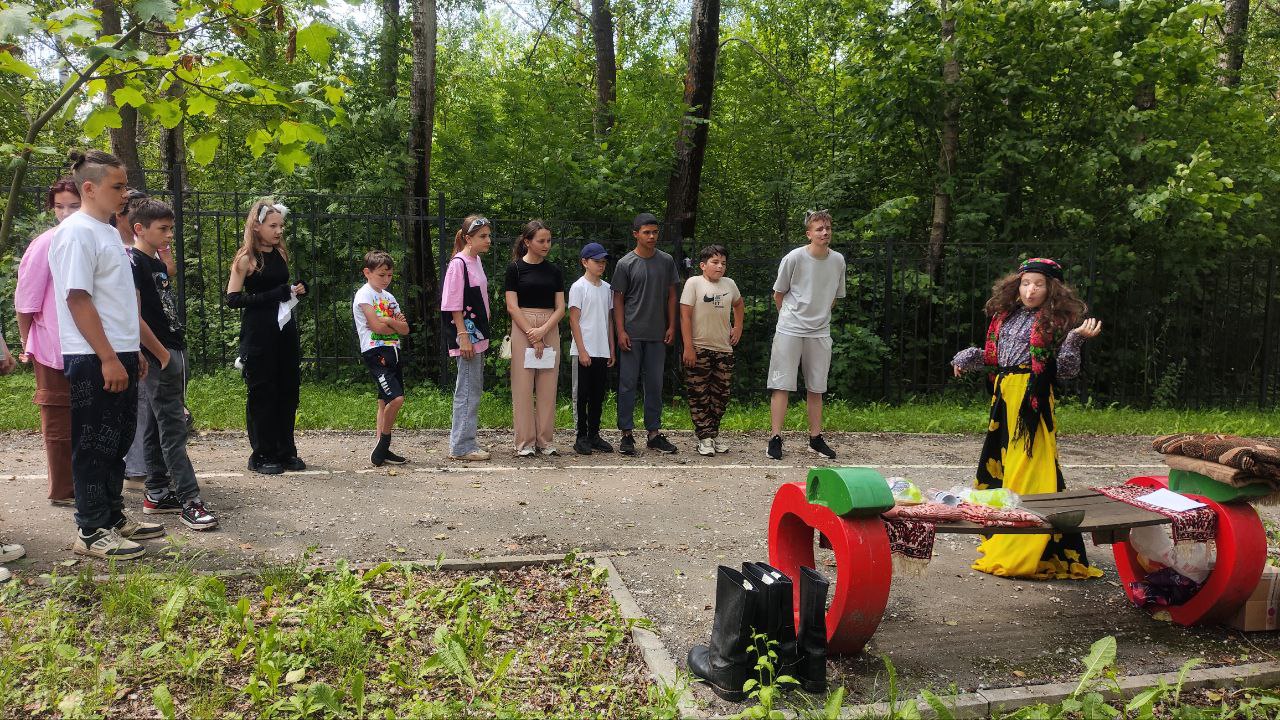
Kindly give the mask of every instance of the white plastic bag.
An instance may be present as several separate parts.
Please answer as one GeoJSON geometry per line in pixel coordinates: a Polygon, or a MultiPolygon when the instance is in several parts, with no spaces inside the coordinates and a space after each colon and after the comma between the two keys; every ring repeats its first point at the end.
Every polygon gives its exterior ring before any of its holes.
{"type": "Polygon", "coordinates": [[[1128,542],[1138,555],[1172,569],[1197,583],[1203,583],[1209,576],[1216,562],[1216,547],[1209,543],[1185,543],[1180,546],[1175,546],[1167,527],[1162,525],[1154,525],[1130,529],[1128,542]]]}

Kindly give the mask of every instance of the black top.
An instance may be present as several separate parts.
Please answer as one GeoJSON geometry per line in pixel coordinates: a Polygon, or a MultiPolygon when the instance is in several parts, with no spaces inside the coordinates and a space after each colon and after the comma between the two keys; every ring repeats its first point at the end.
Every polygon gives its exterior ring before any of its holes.
{"type": "Polygon", "coordinates": [[[279,302],[290,299],[288,265],[280,253],[275,249],[261,255],[261,266],[244,278],[243,294],[260,296],[265,301],[247,304],[242,311],[241,334],[241,349],[244,353],[271,349],[283,332],[296,336],[296,321],[291,319],[282,331],[278,324],[279,302]]]}
{"type": "Polygon", "coordinates": [[[520,308],[555,309],[555,293],[564,292],[564,278],[560,268],[547,261],[531,265],[520,258],[508,265],[504,286],[504,292],[516,291],[518,304],[520,308]]]}
{"type": "Polygon", "coordinates": [[[177,310],[175,289],[164,262],[133,247],[130,251],[134,285],[140,296],[140,316],[165,348],[182,350],[185,346],[184,334],[177,310]]]}

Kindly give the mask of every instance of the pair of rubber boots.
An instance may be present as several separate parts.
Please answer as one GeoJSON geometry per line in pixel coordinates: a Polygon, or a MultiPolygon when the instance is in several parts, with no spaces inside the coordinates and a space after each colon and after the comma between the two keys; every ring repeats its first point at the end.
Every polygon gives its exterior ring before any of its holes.
{"type": "Polygon", "coordinates": [[[748,679],[755,678],[755,654],[750,652],[754,634],[761,633],[776,644],[777,661],[774,675],[793,677],[806,692],[821,693],[826,691],[826,659],[827,635],[825,617],[829,583],[820,573],[809,567],[800,567],[799,634],[796,630],[796,615],[793,611],[793,582],[786,575],[765,563],[744,563],[742,573],[724,565],[718,567],[715,611],[710,644],[693,646],[686,661],[692,674],[702,680],[721,698],[735,702],[746,700],[748,693],[742,689],[748,679]]]}

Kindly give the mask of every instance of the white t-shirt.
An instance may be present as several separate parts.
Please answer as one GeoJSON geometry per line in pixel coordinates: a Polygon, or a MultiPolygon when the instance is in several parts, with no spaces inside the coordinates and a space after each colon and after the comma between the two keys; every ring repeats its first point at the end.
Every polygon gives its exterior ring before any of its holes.
{"type": "Polygon", "coordinates": [[[815,258],[808,251],[806,246],[801,246],[788,253],[782,260],[773,290],[784,294],[776,326],[777,332],[795,337],[829,337],[831,313],[834,300],[846,296],[846,264],[842,254],[831,249],[825,258],[815,258]]]}
{"type": "MultiPolygon", "coordinates": [[[[613,304],[613,297],[610,284],[602,280],[598,286],[593,284],[585,276],[580,278],[571,286],[568,296],[568,307],[580,309],[579,323],[585,350],[588,356],[606,358],[610,356],[608,325],[613,304]]],[[[571,342],[570,355],[575,356],[579,355],[576,342],[571,342]]]]}
{"type": "Polygon", "coordinates": [[[70,313],[67,298],[70,290],[82,290],[88,293],[99,316],[107,339],[116,353],[135,352],[139,350],[139,309],[129,254],[116,228],[92,217],[82,210],[73,214],[57,226],[49,251],[49,264],[55,287],[55,296],[62,353],[68,355],[94,354],[94,350],[81,334],[70,313]]]}
{"type": "Polygon", "coordinates": [[[398,347],[401,337],[395,333],[374,333],[369,326],[361,305],[370,305],[373,309],[376,317],[383,318],[393,317],[400,312],[400,307],[392,294],[385,290],[381,292],[375,291],[367,282],[355,294],[352,305],[354,321],[359,338],[359,348],[361,352],[382,346],[398,347]]]}

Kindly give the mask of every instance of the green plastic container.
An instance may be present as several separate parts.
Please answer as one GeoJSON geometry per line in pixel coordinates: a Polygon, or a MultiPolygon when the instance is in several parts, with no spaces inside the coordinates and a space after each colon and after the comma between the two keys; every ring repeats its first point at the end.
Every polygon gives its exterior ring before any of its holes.
{"type": "Polygon", "coordinates": [[[1275,489],[1271,485],[1264,483],[1255,483],[1240,487],[1233,486],[1194,472],[1170,468],[1169,476],[1169,489],[1176,492],[1202,496],[1221,503],[1240,502],[1274,493],[1275,489]]]}
{"type": "Polygon", "coordinates": [[[824,506],[843,517],[857,517],[876,516],[892,508],[896,502],[883,476],[873,469],[862,467],[841,468],[811,468],[808,474],[806,484],[806,497],[809,503],[824,506]]]}

